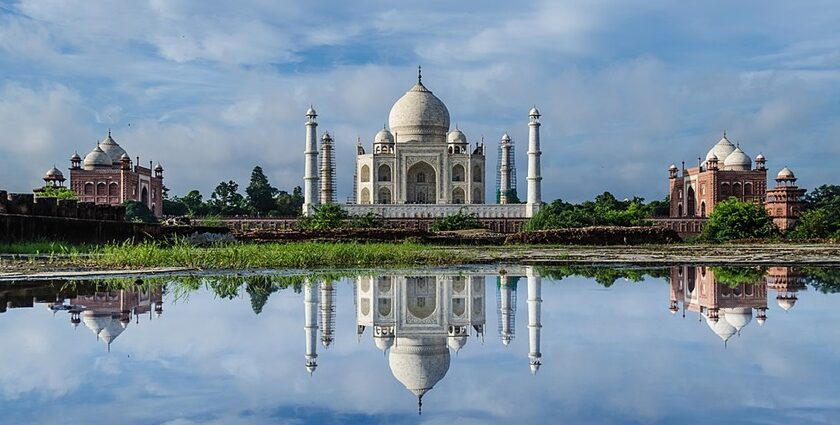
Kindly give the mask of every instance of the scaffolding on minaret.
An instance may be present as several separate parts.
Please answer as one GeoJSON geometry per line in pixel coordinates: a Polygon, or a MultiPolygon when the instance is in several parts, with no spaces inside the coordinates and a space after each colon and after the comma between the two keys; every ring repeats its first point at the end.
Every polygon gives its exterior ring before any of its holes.
{"type": "MultiPolygon", "coordinates": [[[[511,139],[509,142],[509,162],[508,166],[510,177],[509,175],[510,189],[507,198],[507,203],[520,203],[519,199],[517,195],[517,188],[515,150],[515,142],[511,139]]],[[[501,180],[502,156],[502,144],[499,144],[497,150],[496,186],[496,203],[501,203],[501,180]]]]}
{"type": "MultiPolygon", "coordinates": [[[[353,186],[352,198],[348,199],[348,203],[353,204],[357,203],[358,197],[358,165],[354,165],[353,186]]],[[[356,156],[365,154],[363,149],[360,137],[357,137],[356,156]]]]}
{"type": "Polygon", "coordinates": [[[517,284],[520,277],[508,276],[504,275],[497,277],[497,302],[498,332],[504,345],[508,345],[515,335],[515,323],[517,299],[517,284]]]}
{"type": "Polygon", "coordinates": [[[335,162],[333,140],[329,133],[325,132],[322,138],[320,153],[321,162],[320,167],[320,204],[328,204],[335,203],[336,199],[335,192],[335,179],[336,175],[335,168],[335,162]]]}
{"type": "Polygon", "coordinates": [[[323,280],[320,284],[320,299],[321,301],[319,309],[319,328],[321,332],[321,342],[324,347],[328,348],[334,340],[335,314],[335,308],[334,299],[335,288],[331,282],[323,280]]]}

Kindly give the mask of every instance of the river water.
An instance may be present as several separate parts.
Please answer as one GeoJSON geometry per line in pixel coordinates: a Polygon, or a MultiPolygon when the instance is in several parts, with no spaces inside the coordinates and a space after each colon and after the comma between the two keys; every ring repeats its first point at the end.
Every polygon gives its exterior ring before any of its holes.
{"type": "Polygon", "coordinates": [[[0,285],[0,423],[229,424],[294,423],[539,423],[840,424],[840,280],[839,269],[772,267],[764,269],[684,266],[658,269],[538,268],[511,266],[504,268],[345,272],[328,275],[280,275],[156,277],[138,281],[18,282],[0,285]]]}

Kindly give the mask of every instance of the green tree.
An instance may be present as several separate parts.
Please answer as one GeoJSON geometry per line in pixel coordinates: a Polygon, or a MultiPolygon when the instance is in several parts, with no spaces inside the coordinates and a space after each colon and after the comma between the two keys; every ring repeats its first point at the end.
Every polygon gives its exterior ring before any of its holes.
{"type": "Polygon", "coordinates": [[[268,215],[276,206],[275,196],[279,190],[271,186],[261,167],[257,165],[252,171],[249,186],[246,188],[247,200],[249,208],[258,215],[268,215]]]}
{"type": "Polygon", "coordinates": [[[208,211],[208,208],[204,201],[201,193],[197,190],[190,190],[184,197],[180,198],[181,202],[186,206],[188,210],[187,214],[194,217],[207,215],[208,211]]]}
{"type": "Polygon", "coordinates": [[[438,219],[431,225],[431,230],[436,232],[443,231],[452,231],[484,228],[477,216],[474,214],[470,214],[461,209],[455,214],[449,215],[438,219]]]}
{"type": "Polygon", "coordinates": [[[796,227],[788,234],[793,237],[800,239],[818,239],[830,237],[835,229],[835,227],[830,219],[830,214],[823,208],[818,208],[807,210],[802,212],[797,222],[796,227]]]}
{"type": "Polygon", "coordinates": [[[762,206],[751,202],[744,202],[734,198],[730,198],[717,204],[710,215],[703,233],[703,239],[720,242],[732,240],[769,237],[775,233],[776,229],[770,217],[762,206]]]}
{"type": "Polygon", "coordinates": [[[76,193],[70,189],[65,187],[59,187],[48,185],[49,186],[44,186],[41,190],[35,193],[35,198],[55,198],[61,200],[78,200],[76,193]]]}
{"type": "Polygon", "coordinates": [[[287,191],[280,191],[276,198],[276,206],[273,214],[282,217],[298,217],[302,212],[302,207],[304,202],[304,198],[302,193],[302,189],[300,186],[296,186],[290,195],[287,191]]]}
{"type": "Polygon", "coordinates": [[[274,285],[269,276],[255,276],[248,279],[246,285],[246,292],[249,294],[252,308],[255,314],[260,314],[262,311],[269,297],[273,292],[277,291],[277,287],[274,285]]]}
{"type": "Polygon", "coordinates": [[[187,206],[179,197],[175,196],[170,199],[164,198],[162,208],[163,206],[163,214],[166,216],[184,216],[189,214],[189,209],[187,206]]]}
{"type": "Polygon", "coordinates": [[[125,220],[131,222],[156,223],[157,219],[149,208],[143,203],[138,201],[130,200],[131,201],[126,201],[121,205],[125,206],[125,220]]]}
{"type": "Polygon", "coordinates": [[[246,201],[242,195],[238,193],[238,184],[232,180],[227,182],[221,182],[216,188],[208,202],[209,212],[211,214],[223,216],[228,216],[243,215],[247,213],[246,201]]]}
{"type": "Polygon", "coordinates": [[[317,208],[312,216],[305,217],[298,221],[298,227],[302,229],[314,230],[337,229],[345,227],[345,221],[349,218],[349,214],[339,204],[324,204],[317,208]]]}

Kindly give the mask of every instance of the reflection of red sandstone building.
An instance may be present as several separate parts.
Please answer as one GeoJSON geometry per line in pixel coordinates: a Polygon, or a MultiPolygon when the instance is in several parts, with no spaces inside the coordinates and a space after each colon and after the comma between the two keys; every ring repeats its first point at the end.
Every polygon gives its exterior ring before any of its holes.
{"type": "Polygon", "coordinates": [[[766,207],[777,226],[783,230],[793,226],[799,213],[804,190],[796,187],[794,175],[786,166],[778,175],[776,188],[767,190],[767,179],[766,158],[760,154],[755,158],[755,169],[750,158],[740,147],[731,143],[725,135],[708,152],[705,159],[696,166],[687,169],[683,166],[682,173],[673,163],[669,168],[669,181],[670,213],[668,219],[657,219],[660,224],[682,233],[698,233],[717,203],[732,197],[743,201],[763,204],[772,203],[766,207]]]}
{"type": "Polygon", "coordinates": [[[786,311],[790,309],[796,300],[796,292],[805,288],[804,280],[794,269],[787,267],[774,267],[769,269],[767,275],[762,279],[752,284],[742,284],[732,287],[718,281],[713,270],[707,267],[682,266],[672,268],[670,283],[670,302],[669,309],[673,315],[682,307],[684,318],[686,310],[698,313],[705,319],[710,329],[726,343],[732,336],[739,334],[751,321],[755,312],[756,321],[761,325],[765,324],[768,298],[767,292],[768,288],[775,290],[778,294],[776,298],[779,306],[786,311]]]}
{"type": "Polygon", "coordinates": [[[84,160],[76,153],[71,157],[70,180],[70,187],[77,195],[82,202],[117,205],[129,200],[139,201],[147,205],[157,217],[162,216],[163,167],[159,164],[153,168],[150,161],[148,169],[139,165],[139,157],[137,157],[137,164],[133,164],[131,159],[123,148],[114,141],[109,131],[108,136],[86,155],[84,160]]]}

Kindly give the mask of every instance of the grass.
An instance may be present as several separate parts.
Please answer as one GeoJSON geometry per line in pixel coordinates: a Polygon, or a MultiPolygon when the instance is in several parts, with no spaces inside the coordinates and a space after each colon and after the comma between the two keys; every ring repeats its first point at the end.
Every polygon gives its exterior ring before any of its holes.
{"type": "Polygon", "coordinates": [[[295,268],[336,267],[388,267],[430,265],[447,265],[463,263],[471,260],[463,253],[454,253],[444,249],[413,243],[323,243],[317,242],[257,244],[249,243],[235,243],[201,247],[190,245],[181,240],[172,243],[154,242],[111,244],[98,247],[82,246],[72,246],[54,243],[31,243],[0,246],[0,253],[29,254],[39,254],[47,257],[47,263],[53,265],[105,268],[184,267],[203,269],[295,268]]]}

